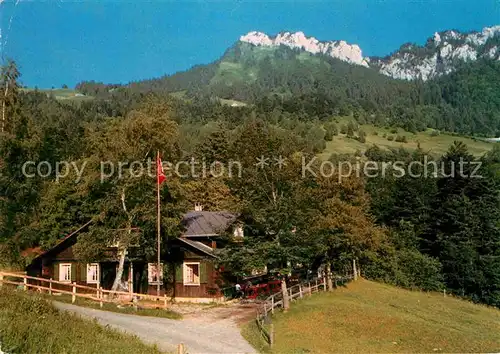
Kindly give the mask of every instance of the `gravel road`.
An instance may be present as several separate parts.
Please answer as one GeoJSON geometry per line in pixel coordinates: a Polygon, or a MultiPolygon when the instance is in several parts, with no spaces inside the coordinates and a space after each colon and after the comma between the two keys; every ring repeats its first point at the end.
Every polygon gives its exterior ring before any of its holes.
{"type": "Polygon", "coordinates": [[[99,323],[136,335],[147,343],[156,344],[161,351],[173,352],[179,343],[184,343],[189,354],[236,353],[256,353],[255,349],[242,337],[236,323],[229,319],[222,319],[214,321],[204,321],[197,318],[189,318],[182,320],[172,320],[163,318],[139,316],[97,310],[54,301],[55,306],[61,310],[71,311],[84,317],[96,318],[99,323]]]}

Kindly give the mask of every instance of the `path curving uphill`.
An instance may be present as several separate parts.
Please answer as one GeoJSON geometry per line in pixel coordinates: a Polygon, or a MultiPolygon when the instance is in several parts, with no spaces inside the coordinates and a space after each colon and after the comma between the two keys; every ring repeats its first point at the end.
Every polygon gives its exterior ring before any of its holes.
{"type": "Polygon", "coordinates": [[[157,345],[160,350],[168,352],[173,352],[179,343],[184,343],[189,353],[209,354],[216,353],[256,353],[255,349],[242,337],[236,323],[228,318],[206,320],[196,317],[189,316],[183,320],[174,320],[163,318],[131,315],[93,309],[57,302],[53,303],[58,309],[72,312],[87,318],[95,318],[100,324],[109,326],[137,336],[146,343],[157,345]]]}

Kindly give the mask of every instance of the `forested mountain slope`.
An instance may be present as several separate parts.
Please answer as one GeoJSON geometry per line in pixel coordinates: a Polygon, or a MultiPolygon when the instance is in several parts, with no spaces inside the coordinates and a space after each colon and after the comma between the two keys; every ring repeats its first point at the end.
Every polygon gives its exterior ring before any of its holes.
{"type": "MultiPolygon", "coordinates": [[[[264,110],[278,106],[287,111],[301,110],[310,115],[322,117],[334,114],[346,115],[352,114],[363,123],[398,126],[411,131],[419,131],[430,128],[471,135],[495,136],[500,134],[500,110],[498,105],[500,72],[500,62],[494,57],[483,57],[468,62],[456,60],[452,70],[445,70],[446,74],[427,81],[415,80],[398,80],[379,73],[378,69],[350,63],[325,53],[312,53],[302,48],[291,48],[285,45],[273,46],[256,45],[245,41],[238,41],[216,62],[206,65],[198,65],[189,70],[160,78],[134,82],[127,85],[109,85],[92,82],[82,82],[76,86],[78,90],[88,95],[106,98],[121,90],[139,93],[156,92],[171,93],[182,92],[183,97],[190,98],[203,96],[237,100],[256,104],[264,110]]],[[[484,46],[492,46],[498,36],[494,36],[485,41],[484,46]]],[[[414,47],[407,47],[405,51],[415,52],[414,47]]]]}

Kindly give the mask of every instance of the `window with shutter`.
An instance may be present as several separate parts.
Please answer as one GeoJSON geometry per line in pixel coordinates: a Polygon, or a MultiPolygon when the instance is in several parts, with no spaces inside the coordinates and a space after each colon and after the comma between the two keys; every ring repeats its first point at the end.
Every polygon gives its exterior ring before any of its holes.
{"type": "Polygon", "coordinates": [[[183,284],[186,285],[190,285],[199,286],[200,284],[200,263],[198,262],[184,262],[183,265],[183,284]]]}
{"type": "Polygon", "coordinates": [[[72,278],[72,264],[70,263],[60,263],[59,266],[59,281],[64,282],[71,282],[72,278]]]}
{"type": "Polygon", "coordinates": [[[91,264],[87,264],[86,271],[86,282],[90,284],[97,284],[99,281],[99,264],[97,263],[89,263],[91,264]]]}

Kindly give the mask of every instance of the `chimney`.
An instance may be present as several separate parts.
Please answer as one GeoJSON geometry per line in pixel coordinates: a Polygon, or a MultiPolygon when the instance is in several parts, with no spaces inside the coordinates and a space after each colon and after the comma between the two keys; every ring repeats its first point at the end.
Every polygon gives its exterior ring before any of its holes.
{"type": "Polygon", "coordinates": [[[195,209],[193,210],[198,211],[203,211],[203,206],[199,203],[195,203],[195,209]]]}

